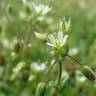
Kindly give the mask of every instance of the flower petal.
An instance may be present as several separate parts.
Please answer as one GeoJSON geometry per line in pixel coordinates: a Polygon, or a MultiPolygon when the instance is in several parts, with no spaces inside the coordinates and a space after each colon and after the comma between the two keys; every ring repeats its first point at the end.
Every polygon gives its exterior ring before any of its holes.
{"type": "Polygon", "coordinates": [[[68,37],[68,35],[65,35],[63,39],[63,44],[62,42],[63,46],[67,41],[68,37]]]}
{"type": "Polygon", "coordinates": [[[63,40],[63,34],[60,30],[57,35],[57,39],[58,39],[61,44],[63,40]]]}
{"type": "Polygon", "coordinates": [[[51,43],[48,42],[46,43],[48,46],[55,47],[55,45],[51,43]]]}
{"type": "Polygon", "coordinates": [[[55,44],[55,39],[54,35],[50,34],[49,33],[48,38],[50,43],[55,44]]]}

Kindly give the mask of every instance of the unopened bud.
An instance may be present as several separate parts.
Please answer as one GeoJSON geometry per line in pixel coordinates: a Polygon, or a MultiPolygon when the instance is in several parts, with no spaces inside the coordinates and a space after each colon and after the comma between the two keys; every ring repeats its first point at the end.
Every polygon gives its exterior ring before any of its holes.
{"type": "Polygon", "coordinates": [[[47,34],[45,33],[39,33],[35,32],[36,37],[41,40],[45,42],[47,41],[47,34]]]}
{"type": "Polygon", "coordinates": [[[95,75],[95,74],[91,68],[87,66],[83,66],[82,70],[81,70],[83,74],[84,74],[86,78],[93,82],[94,82],[96,78],[95,75]]]}
{"type": "Polygon", "coordinates": [[[36,96],[45,96],[46,87],[46,83],[42,82],[40,83],[39,83],[36,89],[36,96]]]}
{"type": "Polygon", "coordinates": [[[70,17],[68,21],[66,21],[65,17],[64,19],[60,21],[60,31],[64,32],[66,34],[70,31],[71,27],[71,22],[70,17]]]}

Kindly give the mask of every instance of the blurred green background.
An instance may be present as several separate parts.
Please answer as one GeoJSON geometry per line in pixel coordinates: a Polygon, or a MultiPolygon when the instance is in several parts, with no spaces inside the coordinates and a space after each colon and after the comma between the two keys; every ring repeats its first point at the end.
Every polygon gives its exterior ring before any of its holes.
{"type": "MultiPolygon", "coordinates": [[[[35,37],[34,32],[49,33],[56,31],[58,31],[58,24],[61,18],[66,17],[67,21],[70,17],[72,23],[71,27],[71,31],[69,34],[69,38],[70,54],[83,64],[86,65],[90,66],[94,71],[96,74],[96,1],[94,0],[0,0],[0,96],[35,96],[35,92],[37,84],[41,81],[52,60],[53,60],[53,56],[51,55],[50,50],[47,46],[35,37]],[[37,4],[41,3],[40,4],[48,5],[53,8],[52,9],[47,15],[45,19],[41,22],[37,22],[35,26],[33,27],[32,25],[35,21],[34,11],[32,5],[33,3],[37,4]],[[14,52],[14,42],[19,41],[20,38],[20,48],[19,50],[17,46],[16,52],[14,52]],[[32,18],[30,17],[33,16],[32,18]]],[[[72,77],[69,81],[69,85],[67,84],[65,88],[60,92],[63,93],[59,96],[96,96],[96,84],[94,84],[85,79],[80,73],[80,76],[79,76],[77,64],[68,58],[66,58],[63,67],[65,74],[68,73],[67,71],[72,69],[74,66],[76,67],[75,72],[76,78],[72,77]],[[71,69],[68,67],[71,65],[71,69]]],[[[52,81],[51,80],[55,81],[57,74],[57,72],[56,67],[49,75],[48,81],[52,81]]],[[[46,96],[51,96],[50,94],[52,89],[48,89],[46,96]]]]}

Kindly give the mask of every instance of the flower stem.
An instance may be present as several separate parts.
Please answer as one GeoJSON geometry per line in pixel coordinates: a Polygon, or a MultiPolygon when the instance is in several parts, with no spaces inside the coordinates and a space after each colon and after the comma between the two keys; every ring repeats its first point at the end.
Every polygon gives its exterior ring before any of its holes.
{"type": "Polygon", "coordinates": [[[58,78],[57,85],[60,85],[62,73],[62,64],[60,60],[59,63],[59,67],[58,74],[58,78]]]}
{"type": "Polygon", "coordinates": [[[49,73],[55,65],[57,61],[56,59],[52,65],[50,65],[50,66],[43,79],[43,81],[46,81],[47,77],[49,73]]]}
{"type": "MultiPolygon", "coordinates": [[[[58,61],[59,66],[58,75],[58,79],[56,85],[59,86],[61,82],[62,70],[62,63],[59,59],[58,61]]],[[[53,89],[53,91],[52,96],[57,96],[57,92],[56,89],[53,89]]]]}
{"type": "Polygon", "coordinates": [[[83,66],[80,62],[73,57],[67,54],[67,56],[73,60],[77,63],[81,65],[82,66],[83,66]]]}
{"type": "Polygon", "coordinates": [[[3,5],[4,16],[5,15],[8,22],[13,31],[16,35],[19,40],[20,38],[20,34],[18,33],[20,33],[17,29],[14,23],[8,14],[8,13],[4,7],[3,5]]]}
{"type": "MultiPolygon", "coordinates": [[[[25,46],[30,42],[31,38],[32,34],[31,36],[32,33],[30,31],[33,31],[34,26],[39,23],[37,22],[39,21],[35,21],[32,25],[27,24],[30,26],[26,27],[25,32],[28,28],[30,30],[29,32],[26,36],[25,34],[26,37],[25,38],[25,46]]],[[[23,35],[24,35],[24,34],[23,33],[23,35]]]]}

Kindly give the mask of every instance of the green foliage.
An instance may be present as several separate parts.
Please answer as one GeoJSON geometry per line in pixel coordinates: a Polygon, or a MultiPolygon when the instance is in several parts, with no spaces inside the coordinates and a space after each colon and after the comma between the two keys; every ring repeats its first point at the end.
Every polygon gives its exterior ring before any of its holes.
{"type": "Polygon", "coordinates": [[[96,55],[95,57],[96,49],[96,21],[95,17],[96,11],[96,0],[0,0],[0,96],[57,96],[96,96],[96,55]]]}

